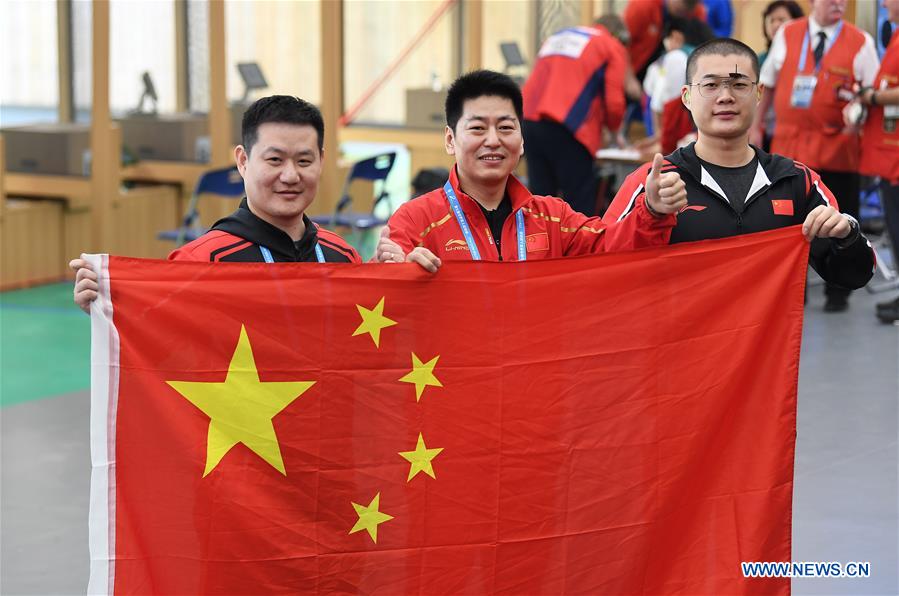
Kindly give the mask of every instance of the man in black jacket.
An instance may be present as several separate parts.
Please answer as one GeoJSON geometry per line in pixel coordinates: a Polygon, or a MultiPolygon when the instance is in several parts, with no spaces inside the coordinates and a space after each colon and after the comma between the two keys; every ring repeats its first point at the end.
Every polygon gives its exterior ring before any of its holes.
{"type": "MultiPolygon", "coordinates": [[[[748,138],[759,100],[757,56],[751,48],[734,39],[716,39],[699,46],[687,62],[687,82],[682,91],[682,101],[691,112],[698,131],[698,141],[665,157],[656,154],[652,163],[641,166],[627,178],[604,216],[605,221],[617,221],[629,217],[639,196],[644,194],[653,199],[675,192],[685,192],[689,204],[679,213],[670,243],[718,238],[802,224],[802,232],[811,243],[810,264],[828,282],[850,289],[863,287],[874,273],[874,253],[869,243],[861,234],[856,220],[839,212],[836,199],[814,171],[800,163],[777,155],[771,155],[749,144],[748,138]],[[674,179],[684,184],[672,185],[674,179]]],[[[827,311],[846,310],[845,302],[839,305],[825,305],[827,311]]]]}
{"type": "MultiPolygon", "coordinates": [[[[328,262],[359,263],[360,259],[355,250],[336,234],[319,228],[305,214],[317,193],[324,155],[323,139],[324,125],[321,113],[314,105],[296,97],[277,95],[259,99],[245,111],[242,122],[242,145],[235,147],[235,162],[244,182],[246,195],[235,212],[215,223],[211,230],[184,246],[178,248],[168,256],[172,260],[219,262],[328,262]]],[[[68,264],[77,273],[73,301],[86,312],[90,312],[90,303],[97,297],[98,287],[97,275],[86,260],[78,258],[68,264]]]]}

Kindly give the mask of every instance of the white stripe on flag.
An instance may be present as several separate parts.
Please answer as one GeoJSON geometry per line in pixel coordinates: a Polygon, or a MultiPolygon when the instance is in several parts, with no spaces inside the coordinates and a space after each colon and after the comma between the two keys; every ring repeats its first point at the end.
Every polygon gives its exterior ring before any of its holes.
{"type": "Polygon", "coordinates": [[[91,458],[92,464],[89,521],[90,575],[87,594],[111,594],[114,588],[115,524],[115,431],[119,378],[119,338],[113,322],[113,315],[108,268],[108,255],[81,255],[90,263],[98,274],[99,296],[91,305],[91,458]]]}

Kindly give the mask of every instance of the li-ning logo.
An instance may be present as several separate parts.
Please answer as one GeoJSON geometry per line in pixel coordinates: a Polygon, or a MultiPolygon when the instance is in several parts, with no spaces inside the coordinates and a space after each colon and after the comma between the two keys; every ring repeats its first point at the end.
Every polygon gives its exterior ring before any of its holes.
{"type": "Polygon", "coordinates": [[[444,249],[446,252],[461,250],[468,250],[468,246],[466,242],[462,240],[455,239],[451,239],[446,242],[444,249]]]}

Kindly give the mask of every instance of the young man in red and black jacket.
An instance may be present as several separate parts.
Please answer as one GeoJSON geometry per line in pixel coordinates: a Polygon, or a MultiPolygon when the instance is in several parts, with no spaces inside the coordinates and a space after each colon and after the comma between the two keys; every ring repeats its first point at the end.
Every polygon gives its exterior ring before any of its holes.
{"type": "MultiPolygon", "coordinates": [[[[235,160],[244,182],[246,196],[233,214],[215,223],[210,231],[170,254],[168,259],[177,260],[223,262],[335,262],[360,263],[357,252],[337,235],[318,228],[304,213],[315,198],[322,169],[324,124],[320,110],[305,101],[291,96],[270,96],[257,101],[247,109],[242,122],[242,145],[235,148],[235,160]]],[[[76,272],[75,301],[86,313],[97,294],[96,275],[83,259],[75,259],[69,264],[76,272]]]]}
{"type": "Polygon", "coordinates": [[[810,263],[826,281],[848,289],[863,287],[873,275],[874,253],[854,219],[839,212],[835,197],[814,171],[800,163],[778,155],[770,155],[749,144],[748,137],[759,99],[757,86],[758,60],[754,51],[739,41],[724,38],[713,40],[698,47],[689,57],[682,100],[692,114],[698,128],[698,141],[663,158],[657,153],[652,164],[644,164],[627,178],[604,216],[606,223],[623,222],[632,217],[633,205],[645,194],[654,194],[660,176],[676,176],[685,182],[688,202],[679,215],[669,241],[674,243],[726,237],[802,224],[802,232],[811,242],[810,263]]]}
{"type": "Polygon", "coordinates": [[[415,261],[434,272],[443,259],[458,260],[518,261],[624,250],[666,244],[675,219],[674,214],[686,201],[682,183],[672,181],[664,196],[651,199],[651,206],[638,201],[634,217],[620,224],[605,225],[599,217],[590,218],[574,210],[564,201],[555,197],[534,195],[511,174],[525,149],[521,131],[522,96],[518,85],[506,75],[490,71],[475,71],[462,76],[449,89],[446,102],[445,147],[457,160],[444,187],[412,200],[400,207],[390,219],[376,251],[379,262],[415,261]]]}

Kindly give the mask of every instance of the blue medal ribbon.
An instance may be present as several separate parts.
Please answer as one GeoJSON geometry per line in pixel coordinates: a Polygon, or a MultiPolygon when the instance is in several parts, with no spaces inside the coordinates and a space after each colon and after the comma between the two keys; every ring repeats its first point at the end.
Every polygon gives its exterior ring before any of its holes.
{"type": "MultiPolygon", "coordinates": [[[[481,257],[471,230],[470,226],[458,200],[455,191],[448,180],[443,188],[450,204],[451,209],[456,220],[463,234],[466,243],[469,249],[472,259],[476,261],[481,260],[481,257]]],[[[525,261],[527,257],[526,250],[526,241],[523,212],[520,208],[516,213],[517,242],[518,246],[518,257],[520,261],[525,261]]]]}

